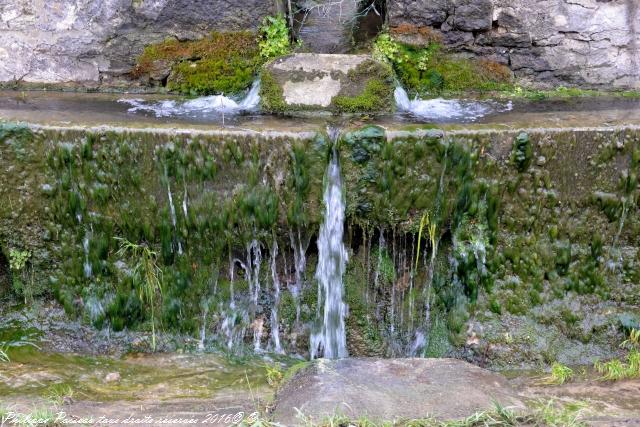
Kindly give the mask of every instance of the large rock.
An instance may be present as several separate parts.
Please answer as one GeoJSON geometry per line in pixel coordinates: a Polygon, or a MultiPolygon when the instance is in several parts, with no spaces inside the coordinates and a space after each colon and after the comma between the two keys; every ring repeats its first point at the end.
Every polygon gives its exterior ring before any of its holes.
{"type": "Polygon", "coordinates": [[[491,0],[457,0],[454,5],[453,26],[457,29],[467,31],[475,31],[488,30],[492,28],[493,6],[491,0]]]}
{"type": "Polygon", "coordinates": [[[257,28],[263,16],[275,14],[276,10],[276,0],[59,0],[53,1],[31,0],[2,0],[0,4],[0,82],[44,83],[53,84],[71,83],[95,86],[114,83],[130,70],[145,46],[172,37],[182,40],[200,38],[214,30],[225,31],[257,28]]]}
{"type": "Polygon", "coordinates": [[[450,359],[344,359],[336,361],[320,360],[299,372],[285,384],[278,394],[273,419],[288,426],[301,425],[296,409],[316,422],[338,413],[354,419],[365,417],[375,420],[417,419],[431,416],[441,419],[457,419],[469,416],[480,410],[493,409],[496,402],[505,406],[519,408],[524,407],[504,377],[460,360],[450,359]]]}
{"type": "Polygon", "coordinates": [[[341,112],[382,112],[391,110],[393,97],[393,78],[389,67],[372,59],[370,55],[341,55],[304,53],[291,55],[276,60],[266,66],[262,74],[262,106],[265,111],[276,112],[285,112],[319,110],[341,112]],[[371,102],[372,108],[357,108],[356,111],[343,108],[347,105],[352,105],[354,100],[359,100],[363,103],[371,102]],[[376,90],[371,90],[374,85],[376,90]]]}

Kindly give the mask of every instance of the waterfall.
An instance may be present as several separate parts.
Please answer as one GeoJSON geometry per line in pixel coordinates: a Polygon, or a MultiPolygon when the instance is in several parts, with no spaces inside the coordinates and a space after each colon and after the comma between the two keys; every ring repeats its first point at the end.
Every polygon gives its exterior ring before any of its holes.
{"type": "Polygon", "coordinates": [[[416,96],[412,101],[409,97],[405,89],[398,85],[394,92],[397,110],[401,112],[409,113],[421,119],[437,121],[474,121],[490,114],[510,111],[512,108],[512,102],[500,103],[493,101],[481,101],[449,99],[437,98],[424,100],[416,96]]]}
{"type": "Polygon", "coordinates": [[[249,111],[253,111],[258,108],[260,100],[260,81],[256,78],[246,96],[238,102],[224,94],[201,97],[182,102],[173,100],[167,100],[156,102],[147,102],[142,99],[130,99],[124,98],[117,101],[121,103],[125,103],[131,105],[127,112],[134,113],[139,111],[153,113],[157,117],[188,116],[200,113],[211,113],[234,114],[249,111]]]}
{"type": "Polygon", "coordinates": [[[321,227],[318,240],[319,257],[316,277],[322,289],[324,298],[324,311],[321,331],[311,335],[311,358],[317,358],[321,349],[324,358],[342,358],[347,357],[345,322],[347,307],[343,300],[344,288],[342,280],[346,265],[347,253],[343,240],[345,213],[345,205],[343,195],[340,169],[337,154],[334,149],[332,157],[327,169],[325,179],[326,185],[323,198],[325,210],[324,222],[321,227]]]}

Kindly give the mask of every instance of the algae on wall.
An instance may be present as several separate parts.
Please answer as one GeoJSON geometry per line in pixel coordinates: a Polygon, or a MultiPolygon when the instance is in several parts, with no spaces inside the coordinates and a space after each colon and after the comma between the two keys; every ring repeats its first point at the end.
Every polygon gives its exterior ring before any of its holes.
{"type": "MultiPolygon", "coordinates": [[[[381,128],[372,126],[345,133],[338,143],[347,202],[346,242],[352,253],[344,280],[350,315],[347,320],[350,355],[428,355],[457,354],[495,361],[530,362],[542,358],[573,357],[568,349],[586,346],[588,355],[615,348],[619,314],[637,315],[640,266],[637,174],[640,160],[639,134],[634,131],[503,132],[445,136],[439,131],[389,138],[381,128]]],[[[273,330],[271,308],[278,307],[277,325],[288,352],[305,351],[309,325],[315,321],[319,306],[313,273],[317,258],[314,240],[321,220],[322,181],[330,147],[326,136],[304,139],[225,135],[173,136],[141,132],[31,131],[25,128],[2,127],[2,167],[3,193],[1,244],[5,256],[11,248],[32,250],[31,267],[41,290],[52,290],[68,311],[101,328],[148,328],[149,317],[136,292],[138,277],[132,273],[131,260],[119,258],[117,236],[156,249],[164,278],[160,324],[163,329],[198,335],[207,315],[210,339],[226,347],[256,338],[260,349],[269,347],[273,330]],[[274,276],[283,290],[276,298],[274,276]]]]}

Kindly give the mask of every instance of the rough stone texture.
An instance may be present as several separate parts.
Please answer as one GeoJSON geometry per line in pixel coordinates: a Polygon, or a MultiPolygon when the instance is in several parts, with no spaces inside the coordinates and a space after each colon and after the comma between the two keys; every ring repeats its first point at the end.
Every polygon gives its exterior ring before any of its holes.
{"type": "Polygon", "coordinates": [[[364,89],[369,79],[379,76],[373,75],[360,79],[355,83],[348,79],[349,72],[355,70],[359,65],[372,60],[370,55],[352,55],[301,53],[287,56],[279,59],[268,65],[266,69],[282,89],[282,94],[285,103],[293,109],[308,110],[326,110],[331,106],[333,98],[339,94],[351,96],[359,95],[364,89]]]}
{"type": "Polygon", "coordinates": [[[390,0],[388,6],[389,24],[393,26],[406,22],[441,29],[446,45],[455,51],[485,57],[509,65],[521,82],[539,86],[576,85],[588,87],[621,88],[640,89],[640,35],[640,7],[637,0],[613,0],[609,1],[589,0],[484,0],[480,1],[460,0],[390,0]]]}
{"type": "Polygon", "coordinates": [[[347,53],[351,47],[351,33],[356,20],[359,0],[304,0],[298,2],[298,6],[301,10],[297,17],[298,37],[303,43],[304,48],[314,53],[347,53]]]}
{"type": "Polygon", "coordinates": [[[356,419],[365,416],[372,420],[418,419],[431,416],[441,419],[456,419],[466,417],[480,410],[494,408],[496,402],[509,407],[523,407],[506,379],[499,375],[462,361],[453,359],[345,359],[334,361],[321,359],[298,373],[278,392],[273,419],[286,425],[300,425],[295,408],[314,420],[319,421],[334,414],[341,414],[356,419]]]}
{"type": "Polygon", "coordinates": [[[35,0],[0,0],[0,82],[13,82],[58,84],[70,82],[92,85],[114,84],[129,71],[145,45],[161,41],[168,37],[174,37],[181,40],[199,38],[214,30],[237,30],[257,27],[262,17],[275,13],[277,0],[57,0],[53,1],[35,0]]]}

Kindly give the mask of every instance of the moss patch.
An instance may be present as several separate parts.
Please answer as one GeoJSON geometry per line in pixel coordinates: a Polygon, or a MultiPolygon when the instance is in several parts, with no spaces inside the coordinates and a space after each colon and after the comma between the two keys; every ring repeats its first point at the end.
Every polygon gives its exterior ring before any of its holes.
{"type": "Polygon", "coordinates": [[[364,89],[361,93],[352,96],[340,94],[333,98],[332,103],[335,111],[341,113],[376,112],[392,111],[393,107],[393,73],[391,69],[376,61],[370,60],[362,63],[348,73],[348,82],[347,87],[354,87],[360,86],[359,82],[366,81],[364,89]]]}
{"type": "Polygon", "coordinates": [[[439,43],[432,38],[424,46],[403,43],[395,39],[399,35],[382,34],[376,42],[375,47],[376,55],[389,61],[405,88],[412,92],[421,94],[430,93],[470,91],[482,91],[509,90],[513,88],[512,81],[512,74],[508,67],[492,61],[461,58],[444,52],[439,43]]]}
{"type": "Polygon", "coordinates": [[[147,47],[139,59],[132,74],[139,77],[156,73],[162,74],[162,69],[172,69],[167,81],[167,87],[171,90],[193,95],[203,95],[223,93],[236,93],[250,86],[262,62],[255,34],[247,31],[241,32],[214,32],[208,37],[200,40],[183,42],[171,39],[147,47]]]}

